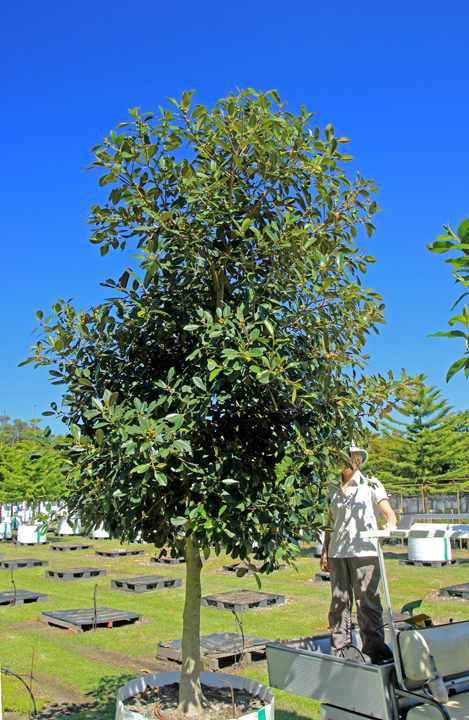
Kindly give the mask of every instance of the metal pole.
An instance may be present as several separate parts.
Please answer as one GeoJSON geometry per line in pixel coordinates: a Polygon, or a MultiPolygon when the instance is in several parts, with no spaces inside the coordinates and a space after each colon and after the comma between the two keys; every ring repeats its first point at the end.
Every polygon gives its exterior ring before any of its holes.
{"type": "Polygon", "coordinates": [[[384,598],[388,620],[388,625],[391,635],[392,649],[397,680],[401,689],[406,690],[402,672],[401,664],[396,631],[394,626],[391,603],[387,581],[386,571],[382,549],[382,538],[378,539],[377,547],[380,572],[384,598]]]}

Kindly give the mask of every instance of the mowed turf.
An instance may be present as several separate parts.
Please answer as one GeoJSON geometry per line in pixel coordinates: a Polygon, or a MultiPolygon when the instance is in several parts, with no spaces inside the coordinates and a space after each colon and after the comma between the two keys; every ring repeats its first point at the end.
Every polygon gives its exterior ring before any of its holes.
{"type": "MultiPolygon", "coordinates": [[[[50,569],[73,568],[83,566],[107,569],[107,576],[61,583],[44,577],[46,568],[14,570],[14,579],[18,589],[47,593],[49,603],[0,608],[0,664],[22,675],[29,675],[33,646],[35,654],[33,687],[41,709],[47,701],[75,703],[78,712],[66,716],[74,720],[107,720],[114,717],[115,693],[119,686],[146,670],[153,672],[159,669],[155,656],[159,642],[182,637],[185,565],[161,566],[149,562],[156,550],[147,545],[131,547],[144,549],[144,555],[115,558],[102,557],[95,554],[96,549],[123,549],[117,540],[94,541],[94,548],[86,551],[54,552],[48,547],[20,547],[5,543],[0,544],[4,559],[37,558],[48,560],[50,569]],[[142,614],[142,623],[75,635],[63,630],[46,626],[39,621],[41,612],[93,607],[93,591],[97,583],[97,605],[142,614]],[[151,592],[139,595],[110,588],[111,579],[136,577],[142,575],[158,575],[183,578],[183,587],[151,592]]],[[[313,581],[319,569],[319,560],[308,557],[313,548],[304,548],[296,563],[297,569],[290,568],[262,577],[262,590],[285,595],[286,603],[275,608],[250,611],[242,616],[244,634],[272,639],[286,639],[327,632],[327,616],[330,598],[330,585],[313,581]]],[[[463,559],[461,566],[437,569],[399,566],[399,557],[406,556],[405,550],[392,547],[385,552],[389,586],[395,611],[411,600],[423,599],[422,609],[438,623],[469,619],[469,602],[438,597],[438,588],[469,581],[469,559],[466,551],[457,551],[452,554],[463,559]]],[[[223,571],[221,567],[231,561],[223,554],[217,557],[212,553],[202,570],[203,596],[242,588],[258,589],[253,576],[239,578],[223,571]]],[[[318,717],[319,703],[276,690],[276,715],[281,720],[318,717]]],[[[201,607],[201,634],[237,631],[233,613],[201,607]]],[[[3,676],[4,710],[25,712],[28,699],[20,695],[20,683],[11,678],[6,684],[3,676]]],[[[233,671],[268,684],[266,666],[263,661],[233,671]]],[[[11,589],[11,573],[0,569],[0,592],[11,589]]],[[[50,541],[68,544],[74,539],[49,536],[50,541]]],[[[22,714],[7,716],[20,719],[22,714]]]]}

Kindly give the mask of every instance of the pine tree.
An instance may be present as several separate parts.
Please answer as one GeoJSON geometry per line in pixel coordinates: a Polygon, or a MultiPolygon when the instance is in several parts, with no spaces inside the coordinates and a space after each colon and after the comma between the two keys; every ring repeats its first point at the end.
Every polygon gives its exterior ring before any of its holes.
{"type": "Polygon", "coordinates": [[[20,502],[27,502],[33,509],[33,517],[35,508],[41,502],[59,498],[63,488],[63,477],[59,469],[62,464],[61,458],[51,450],[43,451],[42,446],[38,445],[34,435],[30,432],[29,437],[12,445],[3,445],[0,450],[0,504],[6,504],[20,502]]]}
{"type": "MultiPolygon", "coordinates": [[[[446,491],[451,480],[469,477],[469,460],[468,456],[469,436],[464,430],[466,426],[465,415],[453,413],[448,401],[440,397],[441,393],[434,386],[430,387],[425,386],[426,375],[422,374],[416,378],[421,384],[413,398],[409,399],[404,408],[409,417],[408,421],[393,420],[383,424],[383,435],[374,440],[370,457],[370,470],[391,490],[402,492],[422,492],[424,512],[428,512],[428,492],[446,491]]],[[[466,488],[469,484],[469,480],[456,484],[458,489],[466,488]]]]}

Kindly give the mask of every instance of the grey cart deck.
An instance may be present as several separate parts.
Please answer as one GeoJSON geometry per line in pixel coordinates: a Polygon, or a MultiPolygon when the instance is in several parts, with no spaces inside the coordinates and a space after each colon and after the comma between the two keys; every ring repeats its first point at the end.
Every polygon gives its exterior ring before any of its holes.
{"type": "Polygon", "coordinates": [[[31,592],[18,589],[15,591],[13,590],[0,593],[0,606],[18,605],[35,602],[47,603],[47,595],[39,593],[31,592]]]}
{"type": "Polygon", "coordinates": [[[463,583],[457,585],[445,587],[439,590],[439,596],[448,597],[454,597],[466,600],[469,600],[469,583],[463,583]]]}
{"type": "MultiPolygon", "coordinates": [[[[93,629],[95,621],[95,612],[93,607],[87,609],[83,609],[49,612],[43,612],[41,615],[41,621],[51,626],[55,626],[67,629],[72,632],[79,633],[93,629]]],[[[134,623],[140,619],[142,616],[131,612],[125,612],[105,607],[100,607],[96,609],[96,627],[106,627],[111,628],[134,623]]]]}
{"type": "Polygon", "coordinates": [[[257,591],[253,591],[242,589],[235,591],[202,597],[201,604],[204,607],[233,611],[241,613],[256,609],[270,608],[285,603],[285,596],[257,591]]]}
{"type": "Polygon", "coordinates": [[[185,559],[184,558],[158,557],[151,557],[149,562],[164,565],[177,565],[185,563],[185,559]]]}
{"type": "MultiPolygon", "coordinates": [[[[223,566],[223,571],[232,573],[232,574],[236,575],[237,571],[241,569],[247,569],[247,566],[243,563],[236,563],[223,566]]],[[[261,562],[255,562],[249,564],[254,565],[259,572],[265,563],[261,562]]],[[[286,565],[282,564],[275,567],[273,571],[281,570],[285,570],[285,566],[286,565]]],[[[254,571],[248,569],[245,575],[252,575],[254,571]]]]}
{"type": "MultiPolygon", "coordinates": [[[[389,684],[389,679],[394,671],[394,664],[390,663],[382,666],[349,661],[329,655],[330,635],[317,636],[267,644],[266,650],[268,665],[270,686],[337,706],[349,708],[351,712],[349,716],[356,719],[358,714],[381,720],[390,720],[394,717],[391,699],[384,690],[389,684]]],[[[353,640],[354,644],[361,645],[356,633],[353,640]]]]}
{"type": "Polygon", "coordinates": [[[42,546],[49,545],[49,541],[41,542],[20,542],[16,540],[12,540],[12,544],[14,545],[23,546],[42,546]]]}
{"type": "Polygon", "coordinates": [[[182,587],[182,578],[173,578],[161,576],[142,576],[140,577],[119,579],[115,580],[111,580],[111,587],[125,591],[137,593],[141,593],[172,588],[182,587]]]}
{"type": "Polygon", "coordinates": [[[14,560],[4,560],[0,561],[0,568],[8,570],[14,570],[26,568],[41,567],[48,567],[49,563],[46,561],[35,559],[18,559],[14,560]]]}
{"type": "MultiPolygon", "coordinates": [[[[219,633],[200,637],[200,650],[201,668],[208,670],[216,670],[233,664],[239,660],[242,653],[243,647],[241,635],[236,633],[219,633]]],[[[265,658],[267,639],[245,636],[243,659],[249,662],[253,660],[260,660],[265,658]]],[[[182,663],[182,639],[159,643],[157,654],[157,659],[170,659],[182,663]]]]}
{"type": "Polygon", "coordinates": [[[456,559],[448,561],[429,561],[413,560],[403,559],[399,561],[399,565],[407,565],[417,567],[427,567],[438,568],[451,567],[460,564],[460,559],[456,559]]]}
{"type": "Polygon", "coordinates": [[[328,572],[320,572],[315,574],[315,578],[314,578],[316,582],[330,582],[330,573],[328,572]]]}
{"type": "Polygon", "coordinates": [[[53,551],[63,552],[70,551],[76,551],[92,549],[95,547],[91,544],[51,544],[49,548],[53,551]]]}
{"type": "Polygon", "coordinates": [[[94,553],[101,556],[110,557],[116,557],[135,556],[144,554],[144,550],[132,550],[98,550],[94,553]]]}
{"type": "Polygon", "coordinates": [[[80,567],[78,568],[73,568],[46,570],[45,574],[45,578],[61,581],[69,581],[92,578],[100,576],[106,576],[107,572],[103,569],[87,567],[80,567]]]}

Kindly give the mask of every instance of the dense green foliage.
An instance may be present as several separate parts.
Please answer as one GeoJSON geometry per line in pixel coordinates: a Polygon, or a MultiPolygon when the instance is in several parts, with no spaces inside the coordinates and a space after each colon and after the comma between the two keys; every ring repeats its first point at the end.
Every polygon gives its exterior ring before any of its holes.
{"type": "MultiPolygon", "coordinates": [[[[438,253],[444,253],[448,251],[457,251],[457,257],[444,261],[453,268],[453,273],[456,283],[460,283],[464,287],[469,287],[469,217],[462,221],[458,228],[457,236],[448,224],[444,226],[445,234],[439,235],[437,241],[427,246],[430,251],[438,253]]],[[[449,322],[450,326],[457,324],[462,325],[463,329],[452,330],[447,332],[439,332],[432,336],[437,337],[464,338],[466,350],[463,357],[454,362],[448,371],[446,380],[449,381],[453,375],[464,368],[465,376],[469,378],[469,309],[464,301],[462,312],[452,317],[449,322]]],[[[465,291],[452,306],[452,311],[465,297],[469,292],[465,291]]]]}
{"type": "Polygon", "coordinates": [[[416,378],[421,384],[414,396],[409,398],[402,408],[410,416],[408,421],[393,420],[383,423],[382,436],[374,439],[370,456],[370,469],[385,484],[388,491],[410,493],[423,492],[424,502],[428,492],[444,492],[449,490],[464,489],[469,486],[469,438],[466,427],[467,423],[464,415],[451,412],[451,408],[435,387],[427,387],[424,383],[426,376],[421,375],[416,378]]]}
{"type": "Polygon", "coordinates": [[[30,431],[27,437],[13,444],[3,444],[0,448],[0,504],[6,504],[20,502],[26,502],[34,507],[41,502],[58,499],[64,489],[64,478],[60,468],[63,462],[61,457],[52,449],[44,450],[43,446],[39,441],[38,433],[30,431]]]}

